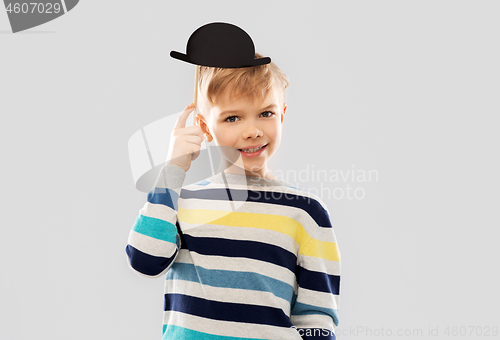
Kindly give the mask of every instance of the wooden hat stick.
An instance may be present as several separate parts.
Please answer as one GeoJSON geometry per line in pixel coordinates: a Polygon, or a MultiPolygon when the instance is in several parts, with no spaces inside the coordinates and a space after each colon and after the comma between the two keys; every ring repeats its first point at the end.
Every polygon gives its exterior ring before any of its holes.
{"type": "Polygon", "coordinates": [[[198,87],[200,71],[200,66],[198,65],[196,65],[195,75],[194,90],[194,95],[193,102],[195,106],[194,110],[193,111],[193,126],[196,125],[196,121],[197,103],[197,99],[198,87]]]}
{"type": "MultiPolygon", "coordinates": [[[[193,114],[193,126],[197,125],[196,124],[197,101],[198,88],[200,72],[200,66],[196,65],[195,75],[194,90],[193,102],[195,106],[195,107],[192,114],[193,114]]],[[[207,143],[207,150],[212,173],[213,176],[215,174],[214,167],[211,154],[208,145],[208,141],[204,141],[207,143]]]]}

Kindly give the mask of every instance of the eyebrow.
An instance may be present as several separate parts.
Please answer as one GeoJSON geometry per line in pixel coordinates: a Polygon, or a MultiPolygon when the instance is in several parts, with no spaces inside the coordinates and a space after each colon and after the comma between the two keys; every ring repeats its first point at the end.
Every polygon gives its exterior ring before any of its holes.
{"type": "MultiPolygon", "coordinates": [[[[219,113],[219,116],[224,116],[222,115],[233,113],[237,113],[242,112],[239,110],[228,110],[219,113]]],[[[264,110],[274,108],[278,107],[277,106],[276,104],[270,104],[270,105],[264,108],[259,109],[262,110],[264,110]]]]}

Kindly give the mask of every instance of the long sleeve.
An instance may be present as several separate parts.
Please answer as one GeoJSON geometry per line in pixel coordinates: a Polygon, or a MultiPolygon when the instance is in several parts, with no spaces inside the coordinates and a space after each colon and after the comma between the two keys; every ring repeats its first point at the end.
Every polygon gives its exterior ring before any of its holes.
{"type": "Polygon", "coordinates": [[[155,184],[155,188],[147,194],[147,201],[140,211],[130,232],[126,249],[129,266],[139,274],[151,277],[160,276],[168,270],[174,261],[181,246],[181,240],[177,229],[178,221],[177,217],[178,207],[178,201],[182,185],[186,176],[186,172],[180,168],[172,165],[164,165],[155,184]]]}
{"type": "Polygon", "coordinates": [[[313,217],[314,223],[314,233],[301,247],[299,254],[298,267],[296,272],[298,287],[297,295],[291,311],[291,321],[304,340],[336,340],[335,330],[339,322],[338,313],[340,286],[340,254],[335,236],[326,207],[314,199],[313,217]]]}

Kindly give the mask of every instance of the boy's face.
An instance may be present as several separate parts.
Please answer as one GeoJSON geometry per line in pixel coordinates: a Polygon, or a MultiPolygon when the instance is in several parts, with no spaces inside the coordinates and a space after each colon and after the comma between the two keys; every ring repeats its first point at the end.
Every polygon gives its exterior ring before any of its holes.
{"type": "Polygon", "coordinates": [[[231,91],[225,91],[221,98],[217,98],[216,105],[208,108],[208,114],[197,115],[197,121],[203,132],[207,134],[209,141],[214,140],[217,146],[225,146],[219,150],[225,155],[224,165],[227,173],[242,173],[243,168],[246,175],[268,178],[276,178],[268,171],[267,162],[279,147],[281,139],[281,132],[286,106],[282,101],[280,91],[274,91],[266,103],[264,100],[253,101],[249,98],[231,95],[231,91]],[[266,146],[254,153],[247,153],[240,150],[262,145],[266,146]]]}

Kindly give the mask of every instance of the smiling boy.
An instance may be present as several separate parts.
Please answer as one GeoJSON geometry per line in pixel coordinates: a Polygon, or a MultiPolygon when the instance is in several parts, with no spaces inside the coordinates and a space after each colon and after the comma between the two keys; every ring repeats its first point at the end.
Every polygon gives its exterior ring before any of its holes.
{"type": "Polygon", "coordinates": [[[231,87],[216,96],[213,92],[217,89],[224,88],[235,73],[233,69],[221,69],[202,67],[200,72],[201,76],[200,97],[200,112],[197,116],[197,122],[209,142],[214,140],[217,146],[233,147],[235,149],[223,148],[233,152],[233,157],[225,157],[221,166],[228,173],[242,173],[241,169],[245,169],[245,175],[266,178],[277,179],[270,171],[267,166],[268,161],[277,150],[281,141],[281,134],[284,117],[287,107],[284,101],[285,90],[288,85],[288,78],[272,63],[269,68],[274,68],[274,78],[265,78],[270,76],[271,72],[259,74],[263,70],[255,67],[239,70],[239,78],[248,80],[237,87],[231,87]],[[271,86],[263,98],[259,91],[261,87],[271,86]],[[253,79],[260,79],[261,83],[253,84],[249,81],[253,79]],[[227,159],[238,158],[238,162],[233,163],[227,159]],[[262,148],[259,150],[247,150],[253,148],[262,148]]]}
{"type": "MultiPolygon", "coordinates": [[[[155,185],[130,232],[126,250],[131,268],[143,276],[154,277],[166,274],[164,305],[163,339],[216,339],[233,340],[256,339],[335,339],[334,331],[338,323],[338,310],[340,287],[340,255],[326,205],[319,198],[276,178],[270,171],[267,164],[280,145],[286,105],[284,99],[289,80],[273,62],[265,65],[231,69],[201,67],[199,86],[199,113],[196,117],[196,126],[184,127],[193,105],[189,105],[179,117],[173,131],[167,160],[155,185]],[[216,143],[223,155],[218,173],[200,182],[183,186],[186,173],[199,154],[202,138],[216,143]]],[[[255,58],[263,57],[256,53],[255,58]]]]}

